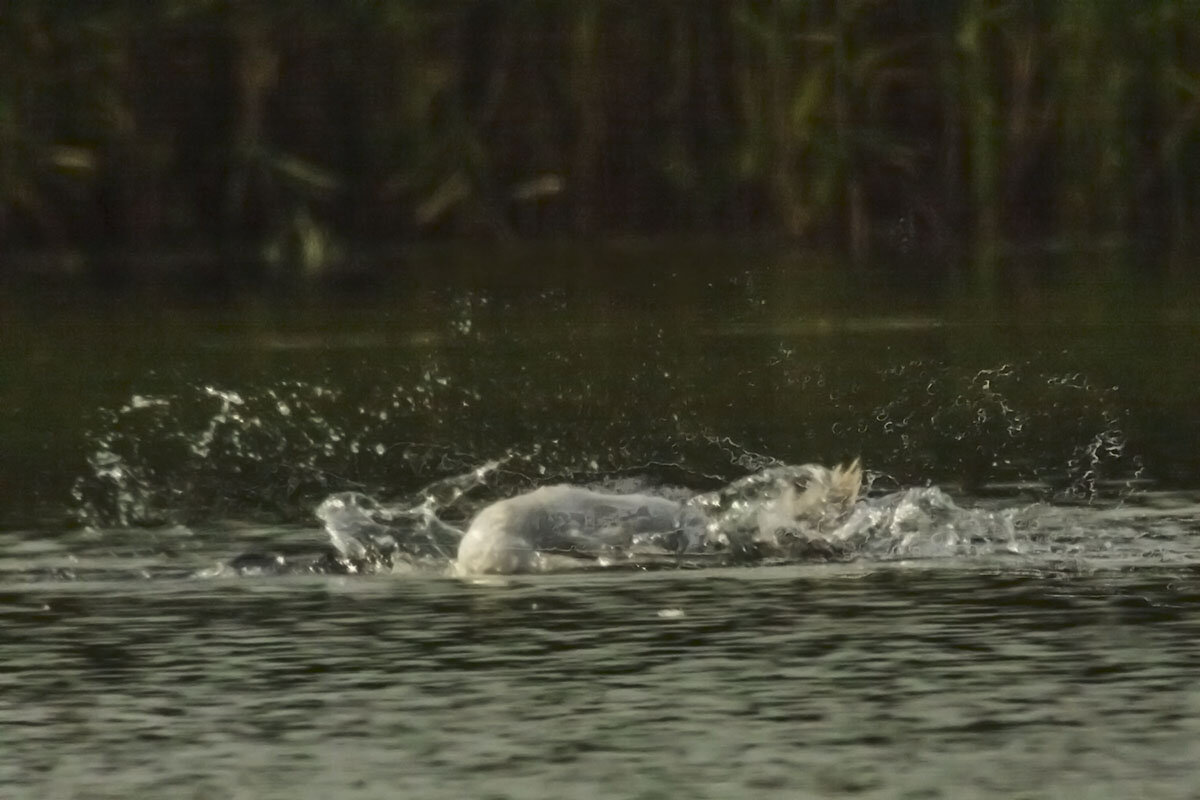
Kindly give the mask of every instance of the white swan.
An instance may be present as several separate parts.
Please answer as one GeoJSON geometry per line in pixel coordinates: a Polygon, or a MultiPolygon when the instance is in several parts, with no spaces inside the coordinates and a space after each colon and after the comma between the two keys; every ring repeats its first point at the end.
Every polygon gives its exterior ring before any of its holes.
{"type": "Polygon", "coordinates": [[[837,520],[843,519],[857,500],[862,480],[862,470],[857,460],[848,466],[831,469],[815,465],[770,469],[736,482],[717,493],[699,495],[683,503],[648,494],[614,494],[568,485],[548,486],[491,504],[477,513],[459,544],[455,565],[456,574],[537,572],[555,568],[582,558],[595,559],[607,551],[618,552],[640,543],[651,543],[680,552],[699,553],[711,546],[730,547],[732,535],[762,544],[781,530],[807,535],[828,529],[837,520]]]}
{"type": "Polygon", "coordinates": [[[703,536],[703,518],[697,511],[684,504],[662,497],[644,494],[614,494],[567,485],[545,487],[491,504],[475,516],[459,545],[455,566],[458,574],[505,573],[541,571],[565,564],[564,559],[593,558],[607,550],[627,548],[654,535],[683,534],[683,547],[698,546],[703,536]]]}

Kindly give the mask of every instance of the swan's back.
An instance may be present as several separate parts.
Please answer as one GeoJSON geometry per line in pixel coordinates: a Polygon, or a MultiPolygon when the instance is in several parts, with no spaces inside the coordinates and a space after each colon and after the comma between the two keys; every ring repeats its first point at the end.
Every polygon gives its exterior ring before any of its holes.
{"type": "Polygon", "coordinates": [[[641,494],[611,494],[575,486],[558,485],[545,487],[488,505],[473,519],[459,546],[455,569],[461,574],[525,572],[543,570],[549,557],[589,557],[606,548],[628,546],[636,534],[672,531],[680,525],[682,505],[663,497],[641,494]]]}

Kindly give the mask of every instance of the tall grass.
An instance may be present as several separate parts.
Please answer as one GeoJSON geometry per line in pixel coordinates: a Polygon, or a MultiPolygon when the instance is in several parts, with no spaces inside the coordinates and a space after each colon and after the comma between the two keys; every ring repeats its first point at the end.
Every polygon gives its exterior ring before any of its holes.
{"type": "Polygon", "coordinates": [[[239,263],[320,269],[359,246],[430,238],[699,231],[772,232],[833,246],[853,255],[974,246],[983,278],[1004,241],[1142,239],[1187,249],[1200,222],[1200,0],[1046,0],[698,0],[685,4],[664,0],[484,0],[258,4],[179,0],[152,5],[8,0],[0,14],[0,244],[85,254],[200,248],[246,255],[239,263]]]}

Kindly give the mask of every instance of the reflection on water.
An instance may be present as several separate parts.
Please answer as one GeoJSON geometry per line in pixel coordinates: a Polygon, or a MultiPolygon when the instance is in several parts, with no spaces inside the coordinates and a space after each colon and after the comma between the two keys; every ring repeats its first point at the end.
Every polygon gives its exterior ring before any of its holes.
{"type": "Polygon", "coordinates": [[[1200,649],[1200,589],[1194,569],[1058,577],[902,567],[873,573],[837,566],[645,575],[576,575],[475,585],[428,579],[331,578],[10,586],[0,597],[5,690],[0,708],[4,745],[0,768],[8,798],[174,796],[204,797],[705,797],[830,796],[881,797],[1190,797],[1200,744],[1200,698],[1193,672],[1200,649]]]}

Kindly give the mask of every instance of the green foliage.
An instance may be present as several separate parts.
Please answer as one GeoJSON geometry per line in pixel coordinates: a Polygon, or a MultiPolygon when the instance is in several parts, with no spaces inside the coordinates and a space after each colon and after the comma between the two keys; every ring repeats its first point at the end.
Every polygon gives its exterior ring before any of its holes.
{"type": "Polygon", "coordinates": [[[1200,216],[1200,0],[1152,0],[1139,4],[1077,0],[901,0],[643,0],[510,0],[359,0],[335,4],[296,0],[278,4],[175,0],[151,4],[7,0],[0,23],[0,244],[84,252],[214,247],[268,264],[295,259],[316,273],[363,245],[425,238],[594,233],[773,230],[851,251],[974,242],[986,253],[1005,240],[1151,237],[1184,245],[1200,216]]]}

